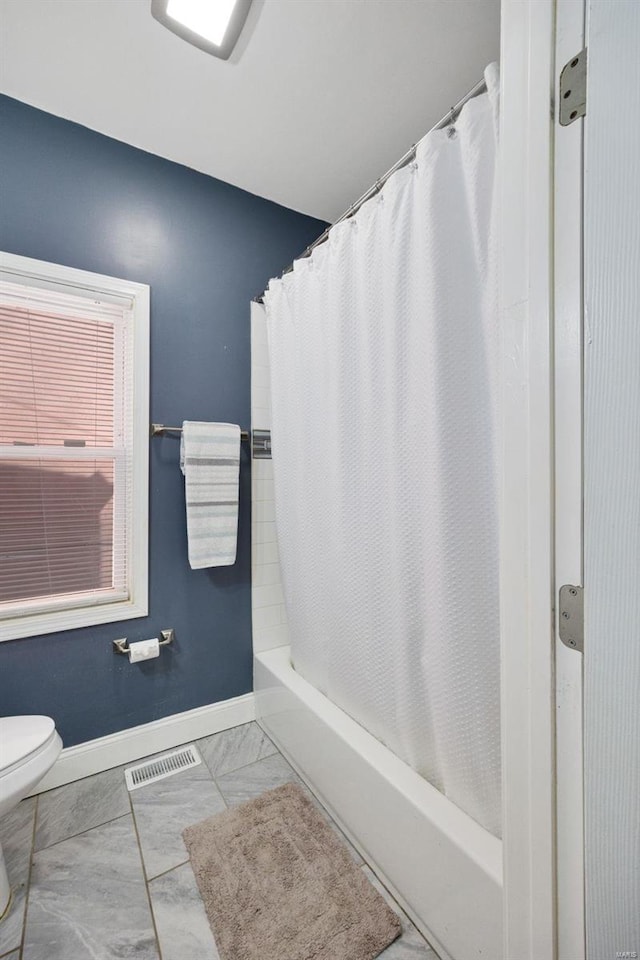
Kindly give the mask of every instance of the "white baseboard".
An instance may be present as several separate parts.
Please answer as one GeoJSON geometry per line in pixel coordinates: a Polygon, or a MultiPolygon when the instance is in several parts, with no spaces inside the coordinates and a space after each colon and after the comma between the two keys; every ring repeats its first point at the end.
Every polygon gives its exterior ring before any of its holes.
{"type": "Polygon", "coordinates": [[[254,694],[250,693],[245,695],[170,716],[74,746],[62,750],[59,758],[31,795],[37,794],[108,769],[146,757],[150,755],[251,721],[255,719],[254,694]]]}

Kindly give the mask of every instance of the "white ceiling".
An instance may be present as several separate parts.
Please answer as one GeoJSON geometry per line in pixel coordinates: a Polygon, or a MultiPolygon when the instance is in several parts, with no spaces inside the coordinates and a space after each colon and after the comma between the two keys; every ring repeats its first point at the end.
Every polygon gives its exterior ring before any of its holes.
{"type": "Polygon", "coordinates": [[[2,35],[0,90],[12,97],[322,219],[333,220],[480,79],[486,63],[499,57],[499,0],[255,0],[237,48],[229,61],[219,61],[170,33],[150,16],[150,0],[0,0],[2,35]]]}

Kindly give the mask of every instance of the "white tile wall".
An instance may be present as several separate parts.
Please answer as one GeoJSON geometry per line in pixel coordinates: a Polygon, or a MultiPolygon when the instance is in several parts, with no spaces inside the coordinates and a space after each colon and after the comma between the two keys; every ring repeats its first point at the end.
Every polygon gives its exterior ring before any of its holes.
{"type": "MultiPolygon", "coordinates": [[[[252,582],[253,646],[256,653],[289,643],[289,633],[283,594],[276,532],[273,475],[273,464],[271,460],[252,460],[252,582]]],[[[252,427],[258,429],[271,429],[270,396],[270,378],[266,323],[262,306],[251,304],[251,361],[252,427]]]]}
{"type": "Polygon", "coordinates": [[[275,502],[273,498],[266,500],[261,500],[255,499],[252,490],[252,514],[257,524],[268,522],[275,522],[275,502]]]}
{"type": "Polygon", "coordinates": [[[254,518],[252,533],[252,542],[257,544],[276,543],[276,532],[275,521],[265,522],[259,523],[254,518]]]}

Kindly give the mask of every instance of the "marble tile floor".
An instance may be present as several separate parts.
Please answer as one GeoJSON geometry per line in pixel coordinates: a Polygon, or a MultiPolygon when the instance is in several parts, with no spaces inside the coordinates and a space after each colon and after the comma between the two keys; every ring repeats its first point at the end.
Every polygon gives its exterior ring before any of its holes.
{"type": "MultiPolygon", "coordinates": [[[[257,724],[251,723],[196,741],[204,763],[128,793],[122,766],[25,800],[0,823],[0,836],[15,897],[9,914],[0,924],[0,960],[220,960],[181,836],[183,828],[289,781],[300,782],[294,771],[257,724]]],[[[315,803],[350,850],[354,859],[401,917],[403,935],[380,955],[383,960],[438,960],[435,954],[313,796],[315,803]]]]}

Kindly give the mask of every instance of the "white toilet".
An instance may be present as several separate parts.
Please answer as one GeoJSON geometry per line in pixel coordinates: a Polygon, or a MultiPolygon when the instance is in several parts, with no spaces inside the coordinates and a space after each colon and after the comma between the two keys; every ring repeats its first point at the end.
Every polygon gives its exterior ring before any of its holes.
{"type": "MultiPolygon", "coordinates": [[[[0,718],[0,818],[9,812],[25,797],[50,769],[58,757],[62,748],[62,741],[51,718],[43,716],[17,716],[0,718]]],[[[2,848],[0,844],[0,920],[10,907],[11,889],[8,880],[2,848]]]]}

